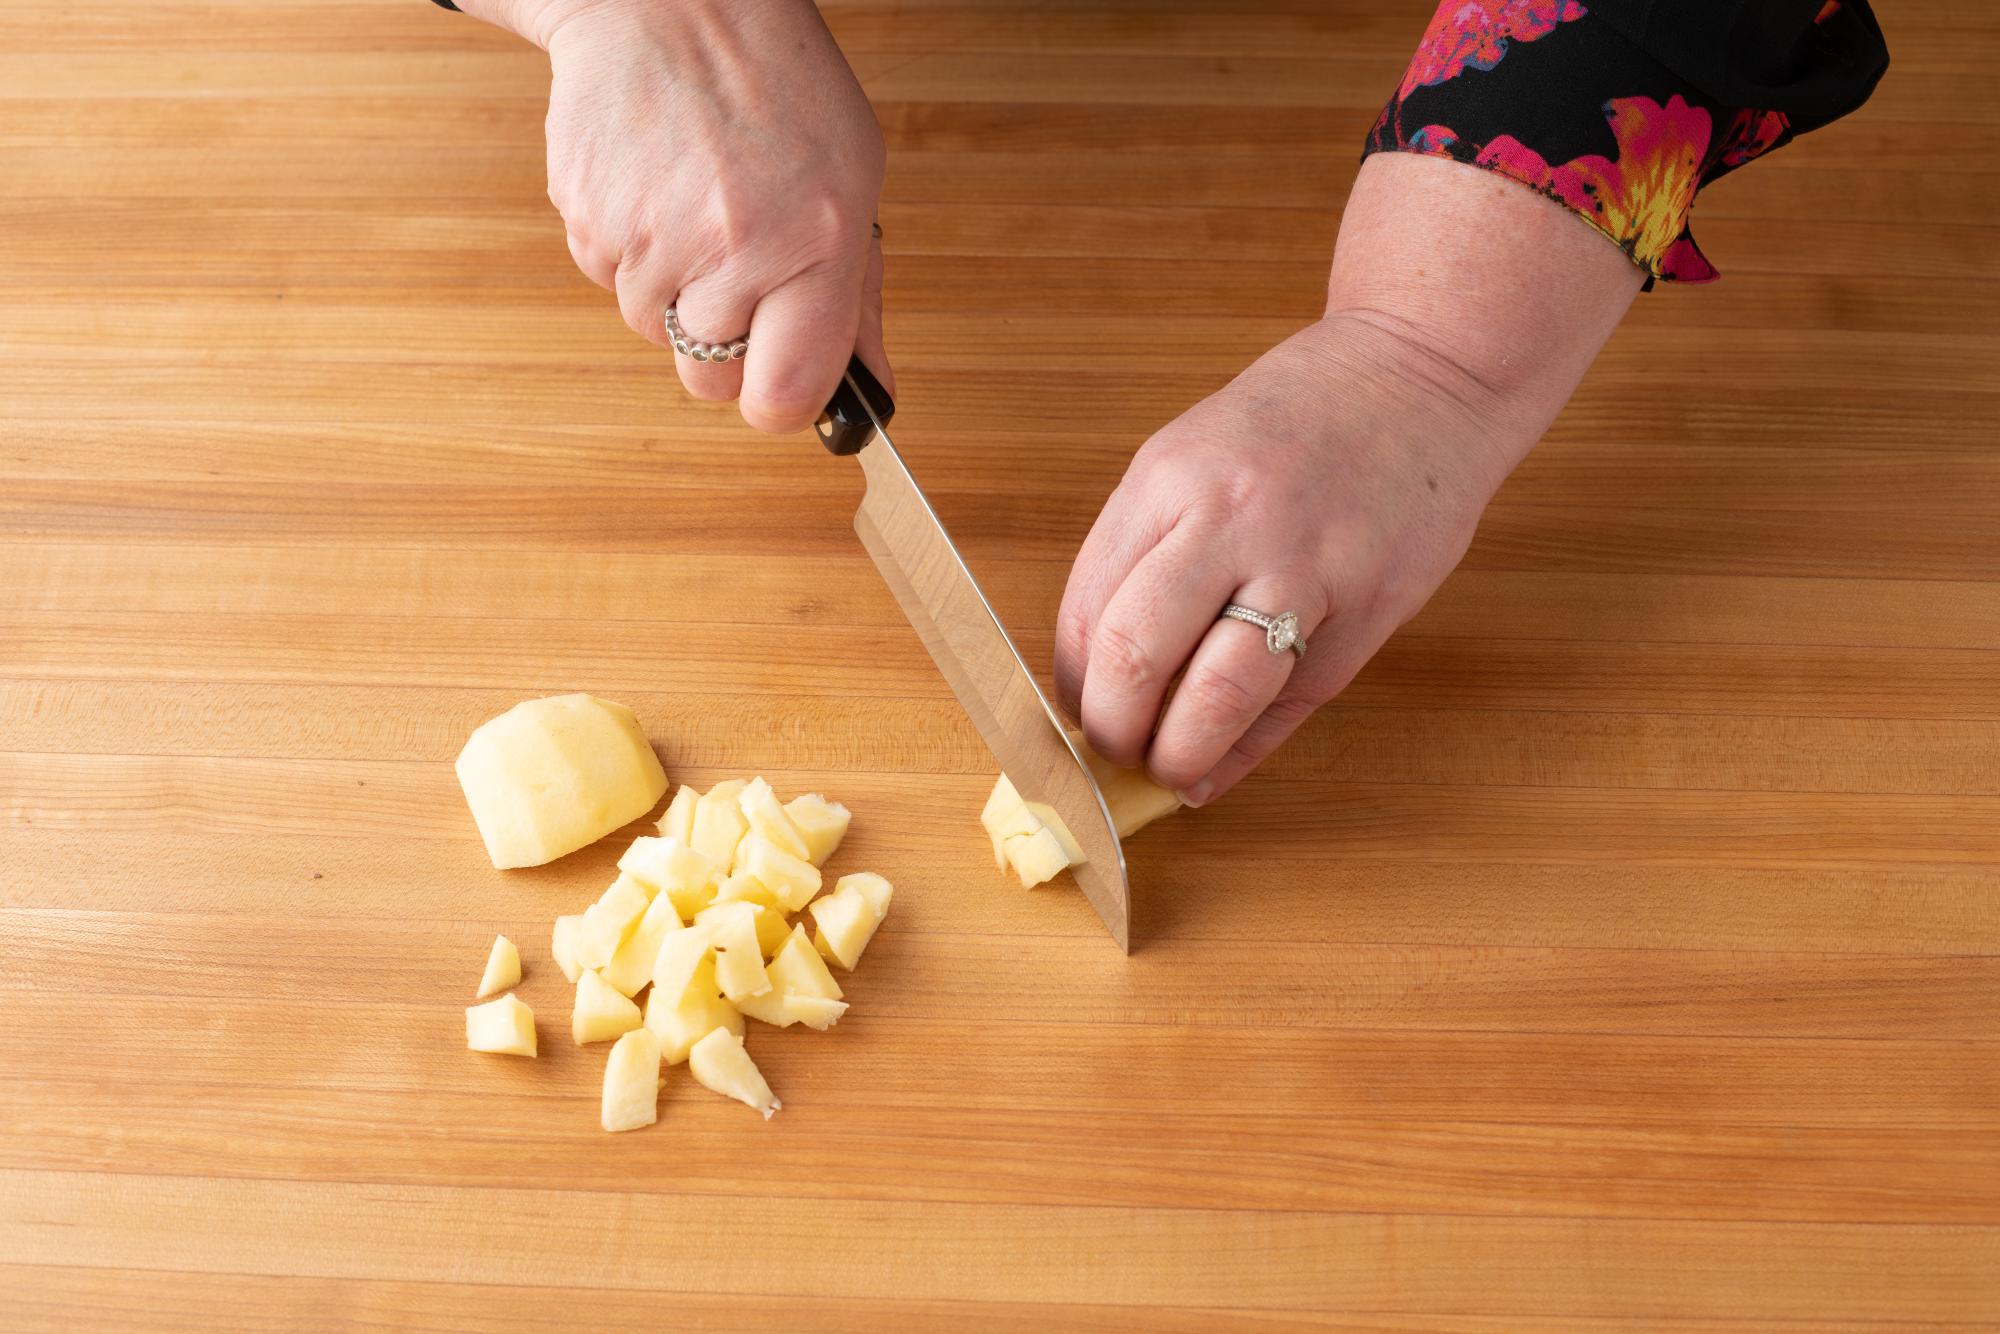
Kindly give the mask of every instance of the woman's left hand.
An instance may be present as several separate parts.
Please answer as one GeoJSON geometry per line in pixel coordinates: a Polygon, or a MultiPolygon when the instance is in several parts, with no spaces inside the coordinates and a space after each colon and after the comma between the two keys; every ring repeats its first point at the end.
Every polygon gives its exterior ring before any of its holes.
{"type": "Polygon", "coordinates": [[[1057,622],[1056,674],[1059,696],[1098,753],[1123,766],[1145,764],[1154,778],[1198,806],[1225,792],[1350,680],[1395,629],[1415,614],[1463,555],[1487,500],[1540,431],[1510,424],[1470,381],[1388,319],[1371,313],[1330,316],[1289,339],[1146,442],[1082,545],[1057,622]],[[1269,651],[1262,629],[1217,616],[1230,601],[1270,615],[1293,610],[1310,645],[1303,657],[1269,651]]]}

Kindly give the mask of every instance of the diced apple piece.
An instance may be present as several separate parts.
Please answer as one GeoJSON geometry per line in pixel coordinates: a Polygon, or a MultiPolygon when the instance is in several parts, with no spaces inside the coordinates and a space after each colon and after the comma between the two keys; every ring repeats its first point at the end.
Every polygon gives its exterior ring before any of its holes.
{"type": "Polygon", "coordinates": [[[518,949],[506,935],[498,935],[492,945],[475,998],[484,998],[506,990],[518,984],[521,979],[521,966],[518,949]]]}
{"type": "Polygon", "coordinates": [[[701,794],[684,783],[675,793],[657,826],[662,836],[676,840],[684,845],[692,846],[692,828],[695,805],[701,794]]]}
{"type": "Polygon", "coordinates": [[[759,905],[736,901],[713,906],[698,916],[696,924],[707,927],[712,937],[717,979],[723,995],[731,1000],[762,994],[771,988],[764,964],[764,955],[757,937],[756,916],[763,911],[759,905]]]}
{"type": "Polygon", "coordinates": [[[783,851],[760,834],[753,834],[745,839],[740,853],[741,869],[754,877],[776,896],[788,911],[798,911],[819,892],[823,882],[819,869],[811,862],[783,851]]]}
{"type": "Polygon", "coordinates": [[[713,872],[713,865],[679,840],[668,837],[643,836],[635,839],[617,863],[619,871],[642,884],[650,899],[663,889],[684,882],[699,882],[702,876],[713,872]]]}
{"type": "Polygon", "coordinates": [[[816,1030],[823,1031],[833,1026],[845,1013],[849,1007],[847,1002],[821,997],[794,995],[784,995],[782,1003],[785,1011],[791,1018],[816,1030]]]}
{"type": "Polygon", "coordinates": [[[886,913],[892,892],[889,882],[879,876],[865,873],[844,876],[837,882],[833,893],[813,902],[809,909],[818,927],[813,940],[816,950],[852,971],[886,913]]]}
{"type": "Polygon", "coordinates": [[[455,770],[493,867],[506,868],[542,865],[585,846],[646,813],[667,789],[665,773],[630,708],[580,693],[526,701],[477,727],[456,759],[455,770]]]}
{"type": "Polygon", "coordinates": [[[532,1009],[513,994],[465,1009],[467,1044],[469,1050],[537,1057],[537,1038],[532,1009]]]}
{"type": "Polygon", "coordinates": [[[743,1015],[777,1027],[787,1027],[798,1022],[798,1018],[787,1007],[786,1003],[789,998],[775,988],[756,996],[746,997],[731,1002],[743,1015]]]}
{"type": "Polygon", "coordinates": [[[814,949],[802,924],[797,924],[770,962],[768,969],[774,988],[789,996],[802,996],[834,1000],[842,999],[843,992],[819,953],[814,949]]]}
{"type": "Polygon", "coordinates": [[[624,995],[633,996],[650,982],[661,945],[668,934],[683,930],[683,925],[666,893],[655,898],[632,933],[620,947],[609,964],[601,970],[605,980],[624,995]]]}
{"type": "Polygon", "coordinates": [[[573,957],[584,970],[599,969],[608,965],[647,909],[650,899],[643,884],[622,871],[617,879],[585,913],[573,941],[573,957]]]}
{"type": "Polygon", "coordinates": [[[738,805],[738,795],[747,784],[737,780],[718,784],[696,801],[689,846],[725,871],[733,865],[737,845],[749,827],[738,805]]]}
{"type": "Polygon", "coordinates": [[[801,859],[809,858],[809,847],[802,833],[798,830],[766,781],[760,776],[750,781],[739,794],[739,805],[750,831],[761,835],[775,847],[801,859]]]}
{"type": "Polygon", "coordinates": [[[654,963],[652,977],[654,999],[664,998],[670,1006],[693,992],[702,991],[713,995],[718,989],[715,981],[714,962],[711,952],[712,937],[707,924],[696,924],[678,932],[671,932],[663,939],[654,963]]]}
{"type": "Polygon", "coordinates": [[[554,923],[550,953],[569,982],[575,984],[583,970],[575,955],[575,946],[577,935],[585,919],[583,914],[559,916],[554,923]]]}
{"type": "Polygon", "coordinates": [[[676,1001],[656,990],[649,995],[645,1011],[645,1026],[660,1038],[663,1061],[670,1066],[686,1062],[693,1045],[708,1034],[719,1029],[741,1036],[746,1030],[743,1015],[729,1002],[712,992],[684,995],[676,1001]]]}
{"type": "Polygon", "coordinates": [[[723,879],[717,888],[711,903],[718,904],[735,901],[744,901],[754,903],[783,912],[783,906],[776,895],[747,871],[740,871],[723,879]]]}
{"type": "Polygon", "coordinates": [[[1029,811],[1005,773],[999,776],[982,810],[980,819],[991,840],[997,868],[1004,873],[1008,868],[1004,847],[1006,840],[1015,836],[1031,835],[1039,830],[1040,824],[1029,811]]]}
{"type": "Polygon", "coordinates": [[[815,866],[822,867],[842,841],[851,821],[851,812],[843,805],[831,802],[819,794],[806,794],[795,798],[783,808],[804,839],[808,850],[806,856],[815,866]]]}
{"type": "Polygon", "coordinates": [[[648,1029],[641,1027],[621,1034],[607,1058],[601,1101],[601,1126],[608,1132],[628,1131],[652,1124],[658,1119],[657,1102],[662,1055],[660,1038],[648,1029]]]}
{"type": "Polygon", "coordinates": [[[1120,839],[1126,838],[1154,820],[1178,810],[1183,804],[1177,794],[1153,782],[1142,769],[1123,769],[1113,765],[1090,749],[1078,730],[1068,733],[1084,759],[1099,787],[1120,839]]]}
{"type": "Polygon", "coordinates": [[[1006,840],[1004,847],[1005,861],[1015,872],[1022,886],[1032,888],[1053,878],[1073,863],[1054,830],[1043,826],[1031,834],[1017,835],[1006,840]]]}
{"type": "Polygon", "coordinates": [[[781,1105],[745,1049],[742,1037],[725,1029],[709,1033],[694,1045],[689,1054],[689,1069],[698,1082],[711,1090],[740,1101],[761,1112],[767,1120],[781,1105]]]}
{"type": "Polygon", "coordinates": [[[642,1021],[641,1011],[635,1003],[609,984],[597,971],[587,970],[579,977],[572,1019],[572,1032],[575,1042],[581,1045],[613,1039],[639,1026],[642,1021]]]}

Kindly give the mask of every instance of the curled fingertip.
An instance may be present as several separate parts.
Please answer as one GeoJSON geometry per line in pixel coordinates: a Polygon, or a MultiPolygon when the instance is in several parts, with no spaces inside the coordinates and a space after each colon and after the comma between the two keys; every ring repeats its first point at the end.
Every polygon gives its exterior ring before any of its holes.
{"type": "Polygon", "coordinates": [[[1175,793],[1185,806],[1192,808],[1200,808],[1216,797],[1215,784],[1211,779],[1205,778],[1175,793]]]}

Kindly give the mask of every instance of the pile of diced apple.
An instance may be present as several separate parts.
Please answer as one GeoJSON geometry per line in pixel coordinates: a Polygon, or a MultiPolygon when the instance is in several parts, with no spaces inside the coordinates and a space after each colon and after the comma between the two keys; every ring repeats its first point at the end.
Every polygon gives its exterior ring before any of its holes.
{"type": "MultiPolygon", "coordinates": [[[[888,909],[893,887],[879,874],[848,873],[823,894],[822,867],[843,839],[851,817],[845,807],[812,793],[782,804],[763,778],[718,783],[705,794],[683,785],[659,822],[659,835],[637,838],[620,859],[616,880],[584,912],[556,919],[551,954],[576,989],[570,1032],[579,1045],[616,1039],[606,1070],[600,1120],[607,1131],[633,1129],[654,1122],[661,1066],[687,1063],[697,1082],[770,1115],[781,1106],[745,1048],[746,1016],[774,1026],[828,1029],[848,1008],[828,962],[853,970],[888,909]]],[[[473,1048],[533,1054],[532,1016],[511,1010],[474,1020],[497,1005],[526,1006],[511,998],[468,1010],[468,1042],[473,1048]],[[475,1039],[475,1021],[495,1037],[491,1046],[475,1039]],[[504,1023],[527,1025],[526,1048],[504,1023]]]]}

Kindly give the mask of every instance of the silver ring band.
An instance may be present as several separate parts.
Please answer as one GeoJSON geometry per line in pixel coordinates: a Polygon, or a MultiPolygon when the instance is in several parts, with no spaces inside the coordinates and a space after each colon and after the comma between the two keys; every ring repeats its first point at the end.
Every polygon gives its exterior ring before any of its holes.
{"type": "Polygon", "coordinates": [[[747,354],[747,335],[733,340],[711,343],[689,337],[679,324],[676,307],[669,306],[664,313],[665,328],[676,352],[701,363],[723,363],[744,358],[747,354]]]}
{"type": "Polygon", "coordinates": [[[1220,614],[1221,618],[1235,619],[1265,630],[1267,651],[1275,655],[1290,651],[1299,658],[1304,658],[1308,643],[1299,629],[1298,618],[1294,612],[1287,611],[1271,616],[1237,604],[1232,603],[1225,606],[1220,614]]]}

